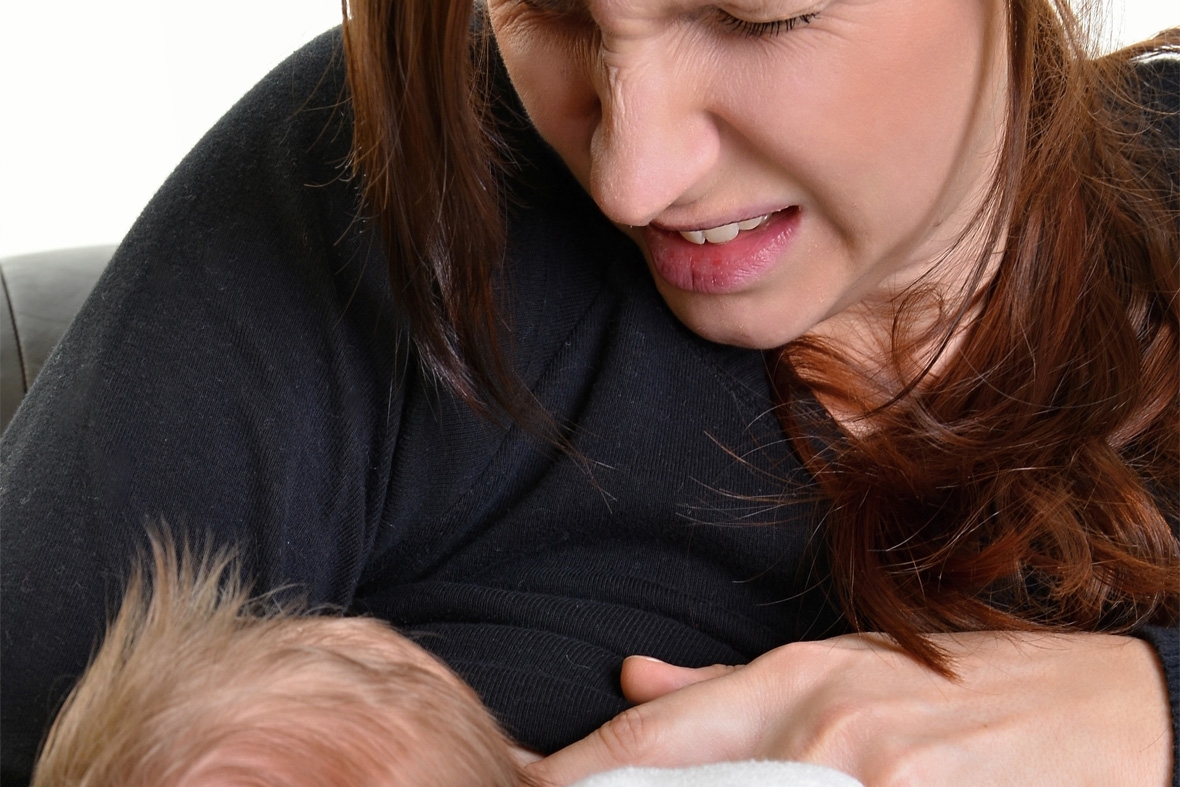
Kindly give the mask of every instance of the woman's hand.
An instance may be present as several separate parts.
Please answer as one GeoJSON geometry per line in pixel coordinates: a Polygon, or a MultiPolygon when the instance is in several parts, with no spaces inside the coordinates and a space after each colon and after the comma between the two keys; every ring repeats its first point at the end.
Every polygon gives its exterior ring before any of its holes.
{"type": "Polygon", "coordinates": [[[530,773],[556,786],[623,765],[682,766],[740,759],[786,759],[830,766],[855,776],[868,786],[904,784],[957,785],[1167,785],[1172,767],[1172,729],[1162,672],[1152,647],[1136,639],[1094,634],[1067,635],[975,633],[937,636],[938,643],[951,654],[958,679],[946,680],[894,649],[885,638],[863,634],[781,647],[742,667],[679,668],[646,658],[628,658],[622,670],[623,691],[636,705],[584,739],[529,767],[530,773]]]}

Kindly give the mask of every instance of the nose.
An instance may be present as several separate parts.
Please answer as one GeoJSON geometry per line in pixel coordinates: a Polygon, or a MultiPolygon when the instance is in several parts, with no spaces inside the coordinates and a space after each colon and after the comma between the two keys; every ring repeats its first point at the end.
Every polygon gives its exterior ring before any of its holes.
{"type": "Polygon", "coordinates": [[[611,52],[604,47],[595,68],[595,83],[600,105],[600,115],[590,143],[590,194],[607,217],[618,223],[634,226],[647,225],[670,205],[692,202],[696,190],[716,162],[720,145],[719,133],[707,110],[700,81],[692,79],[691,69],[662,55],[655,41],[643,51],[611,52]]]}

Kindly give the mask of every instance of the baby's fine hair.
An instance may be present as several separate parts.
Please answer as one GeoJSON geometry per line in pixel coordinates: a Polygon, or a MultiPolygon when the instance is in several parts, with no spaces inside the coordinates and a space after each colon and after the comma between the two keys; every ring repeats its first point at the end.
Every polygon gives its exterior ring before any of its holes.
{"type": "Polygon", "coordinates": [[[252,599],[232,552],[194,554],[188,547],[178,550],[170,538],[152,536],[150,558],[140,560],[129,579],[123,602],[90,666],[67,699],[47,737],[33,775],[32,787],[337,787],[521,785],[524,781],[506,739],[470,688],[429,661],[429,657],[378,620],[310,615],[267,597],[252,599]]]}

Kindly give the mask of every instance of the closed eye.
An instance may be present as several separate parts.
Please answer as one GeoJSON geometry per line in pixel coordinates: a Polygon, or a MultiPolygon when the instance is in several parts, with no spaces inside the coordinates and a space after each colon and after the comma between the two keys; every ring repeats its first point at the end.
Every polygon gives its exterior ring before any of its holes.
{"type": "MultiPolygon", "coordinates": [[[[759,22],[747,20],[718,8],[716,12],[719,23],[727,32],[746,37],[772,37],[792,30],[800,26],[807,25],[819,16],[819,12],[811,12],[797,15],[789,18],[759,22]]],[[[567,22],[592,22],[591,16],[584,0],[517,0],[518,3],[539,14],[567,22]]]]}
{"type": "Polygon", "coordinates": [[[819,16],[818,12],[806,13],[791,18],[761,22],[754,22],[737,17],[723,10],[718,9],[719,21],[722,26],[731,33],[747,37],[771,37],[794,29],[802,25],[808,25],[819,16]]]}

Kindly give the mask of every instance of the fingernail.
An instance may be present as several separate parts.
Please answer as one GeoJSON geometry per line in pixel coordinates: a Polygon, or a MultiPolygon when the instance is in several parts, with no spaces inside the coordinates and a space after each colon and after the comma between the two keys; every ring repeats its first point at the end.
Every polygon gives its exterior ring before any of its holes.
{"type": "Polygon", "coordinates": [[[643,660],[651,663],[664,665],[668,663],[654,657],[643,655],[636,654],[630,656],[626,658],[631,659],[643,660]]]}

